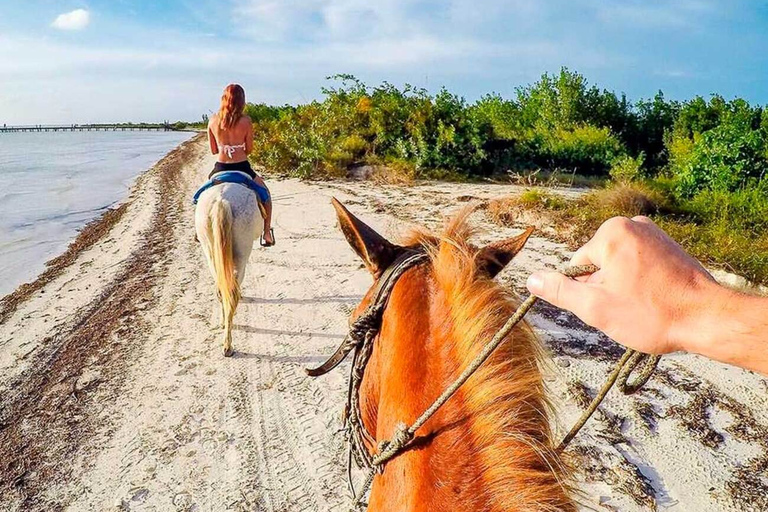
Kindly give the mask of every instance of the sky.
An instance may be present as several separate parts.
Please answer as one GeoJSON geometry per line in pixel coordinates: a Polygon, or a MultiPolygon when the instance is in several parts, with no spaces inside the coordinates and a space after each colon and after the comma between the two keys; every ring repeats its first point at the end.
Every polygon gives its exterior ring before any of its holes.
{"type": "Polygon", "coordinates": [[[719,93],[728,98],[739,96],[755,103],[768,104],[768,2],[750,0],[161,0],[0,0],[0,123],[14,124],[197,120],[217,108],[222,88],[233,81],[244,85],[248,101],[278,104],[306,102],[320,97],[328,75],[348,72],[373,85],[385,80],[398,85],[409,83],[435,92],[444,86],[472,101],[491,91],[512,98],[516,87],[534,82],[543,72],[556,72],[564,65],[585,75],[592,84],[628,95],[631,100],[652,97],[659,89],[674,100],[719,93]]]}

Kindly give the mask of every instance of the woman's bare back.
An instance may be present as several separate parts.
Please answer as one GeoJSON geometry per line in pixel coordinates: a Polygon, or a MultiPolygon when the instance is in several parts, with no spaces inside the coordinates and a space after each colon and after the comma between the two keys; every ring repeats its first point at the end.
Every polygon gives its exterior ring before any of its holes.
{"type": "Polygon", "coordinates": [[[234,126],[225,130],[220,127],[219,118],[218,114],[211,117],[208,126],[208,134],[211,152],[218,155],[218,161],[226,163],[241,162],[247,160],[247,155],[253,150],[253,132],[252,124],[248,116],[242,116],[234,126]]]}

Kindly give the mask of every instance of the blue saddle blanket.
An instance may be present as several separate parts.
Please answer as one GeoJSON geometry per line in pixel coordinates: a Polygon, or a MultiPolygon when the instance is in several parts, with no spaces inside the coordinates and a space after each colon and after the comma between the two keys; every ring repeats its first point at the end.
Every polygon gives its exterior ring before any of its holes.
{"type": "Polygon", "coordinates": [[[250,189],[256,193],[261,203],[267,203],[271,198],[268,190],[260,185],[252,179],[240,172],[234,171],[225,171],[217,173],[197,190],[193,198],[193,203],[196,204],[201,194],[208,189],[219,184],[226,183],[233,183],[243,185],[250,189]]]}

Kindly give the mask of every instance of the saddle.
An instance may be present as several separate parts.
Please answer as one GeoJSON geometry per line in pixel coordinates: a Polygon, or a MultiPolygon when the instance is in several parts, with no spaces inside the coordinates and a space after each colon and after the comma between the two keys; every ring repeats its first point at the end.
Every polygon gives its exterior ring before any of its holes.
{"type": "Polygon", "coordinates": [[[264,217],[265,215],[264,203],[271,200],[268,190],[260,185],[255,181],[243,173],[236,171],[223,171],[216,174],[212,177],[197,190],[193,197],[193,204],[197,204],[201,194],[210,188],[223,183],[232,183],[242,185],[253,191],[257,196],[260,211],[264,217]]]}

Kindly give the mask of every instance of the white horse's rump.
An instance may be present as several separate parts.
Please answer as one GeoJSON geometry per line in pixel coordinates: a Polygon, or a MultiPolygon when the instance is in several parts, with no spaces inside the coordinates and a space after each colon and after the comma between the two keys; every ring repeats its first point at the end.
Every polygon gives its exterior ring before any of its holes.
{"type": "Polygon", "coordinates": [[[232,322],[240,297],[240,286],[245,275],[246,266],[255,240],[263,233],[263,220],[255,193],[244,186],[230,183],[224,183],[207,189],[200,195],[195,212],[195,225],[197,234],[216,285],[218,295],[221,305],[222,321],[225,332],[224,343],[224,356],[232,356],[232,322]]]}

